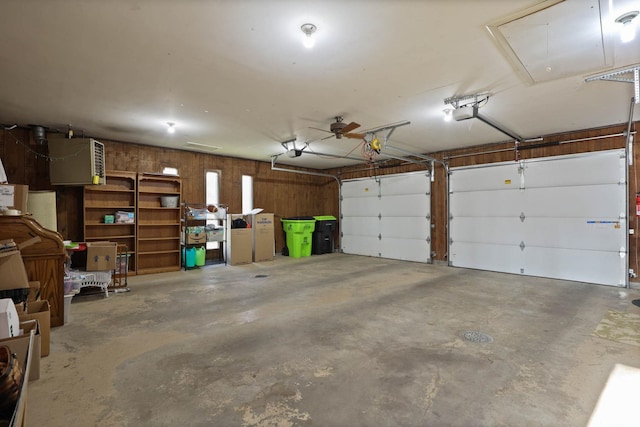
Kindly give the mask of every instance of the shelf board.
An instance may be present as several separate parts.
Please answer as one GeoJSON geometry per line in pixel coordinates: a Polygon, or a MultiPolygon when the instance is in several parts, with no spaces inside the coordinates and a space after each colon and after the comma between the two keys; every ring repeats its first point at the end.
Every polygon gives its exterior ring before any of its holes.
{"type": "Polygon", "coordinates": [[[178,210],[181,208],[179,207],[172,208],[170,207],[150,206],[149,206],[138,206],[138,209],[157,210],[178,210]]]}
{"type": "Polygon", "coordinates": [[[92,209],[112,209],[110,210],[119,209],[135,209],[135,206],[113,205],[85,205],[85,210],[92,209]]]}
{"type": "Polygon", "coordinates": [[[158,241],[173,240],[177,240],[181,238],[178,236],[173,236],[171,237],[160,237],[146,238],[142,238],[138,237],[138,240],[141,241],[158,241]]]}
{"type": "Polygon", "coordinates": [[[142,256],[151,255],[165,254],[180,253],[180,252],[179,248],[178,250],[154,251],[152,251],[138,252],[138,257],[142,256]]]}
{"type": "Polygon", "coordinates": [[[144,224],[138,223],[139,228],[140,227],[163,226],[180,226],[180,223],[176,223],[145,223],[144,224]]]}
{"type": "Polygon", "coordinates": [[[141,194],[152,194],[169,195],[167,196],[174,195],[181,195],[181,191],[164,191],[159,189],[157,190],[139,190],[138,193],[141,194]]]}
{"type": "Polygon", "coordinates": [[[135,193],[135,189],[119,189],[107,188],[103,189],[95,188],[86,188],[85,186],[85,191],[104,192],[116,192],[131,193],[135,193]]]}
{"type": "Polygon", "coordinates": [[[107,223],[89,222],[85,222],[85,226],[122,226],[124,225],[129,226],[135,226],[135,223],[107,223]]]}
{"type": "Polygon", "coordinates": [[[101,240],[118,239],[122,239],[133,238],[136,236],[134,235],[116,235],[114,236],[111,235],[107,236],[91,236],[85,237],[85,240],[91,239],[92,240],[101,240]]]}
{"type": "Polygon", "coordinates": [[[175,266],[165,267],[145,268],[141,268],[137,270],[138,274],[147,274],[160,273],[174,271],[180,271],[181,267],[177,265],[175,266]]]}

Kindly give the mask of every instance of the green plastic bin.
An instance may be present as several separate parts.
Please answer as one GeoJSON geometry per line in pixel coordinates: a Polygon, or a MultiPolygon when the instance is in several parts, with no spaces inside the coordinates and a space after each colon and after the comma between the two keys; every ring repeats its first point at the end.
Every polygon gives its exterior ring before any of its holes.
{"type": "Polygon", "coordinates": [[[297,219],[285,218],[281,219],[286,236],[286,244],[289,252],[289,256],[295,258],[310,256],[312,248],[312,235],[315,228],[315,220],[311,217],[308,219],[297,219]]]}

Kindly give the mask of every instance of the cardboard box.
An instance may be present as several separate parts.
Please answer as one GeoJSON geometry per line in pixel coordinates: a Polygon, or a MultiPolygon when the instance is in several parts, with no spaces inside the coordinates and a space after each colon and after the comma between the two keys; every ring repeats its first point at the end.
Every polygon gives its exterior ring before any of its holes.
{"type": "Polygon", "coordinates": [[[37,320],[39,325],[40,339],[41,337],[40,348],[40,353],[41,357],[45,357],[49,355],[50,349],[50,306],[47,300],[27,302],[26,312],[24,309],[24,304],[19,304],[16,308],[20,322],[25,322],[31,320],[37,320]]]}
{"type": "Polygon", "coordinates": [[[252,263],[252,230],[248,228],[243,229],[231,229],[228,235],[227,245],[227,262],[231,265],[240,265],[252,263]]]}
{"type": "Polygon", "coordinates": [[[117,242],[87,242],[87,256],[86,271],[98,271],[115,270],[116,266],[117,246],[117,242]]]}
{"type": "Polygon", "coordinates": [[[20,210],[23,214],[27,212],[27,205],[29,190],[28,185],[8,184],[0,184],[0,206],[5,206],[11,209],[15,209],[20,210]]]}
{"type": "Polygon", "coordinates": [[[19,326],[20,320],[14,303],[11,298],[0,299],[0,339],[10,338],[19,335],[19,326]]]}
{"type": "Polygon", "coordinates": [[[16,250],[17,251],[0,252],[0,276],[3,280],[0,280],[0,290],[5,290],[23,288],[29,288],[29,283],[27,274],[20,252],[16,250]]]}
{"type": "MultiPolygon", "coordinates": [[[[31,329],[26,334],[4,340],[0,340],[0,344],[9,346],[12,352],[16,354],[21,366],[23,370],[23,380],[18,400],[12,416],[12,426],[24,426],[27,397],[27,392],[28,382],[32,379],[30,374],[32,361],[34,357],[35,352],[33,348],[35,340],[35,330],[31,329]]],[[[38,365],[38,374],[39,372],[39,363],[38,365]]]]}
{"type": "Polygon", "coordinates": [[[186,243],[189,244],[202,244],[206,243],[207,239],[206,232],[201,232],[203,233],[188,233],[186,236],[186,243]]]}
{"type": "Polygon", "coordinates": [[[31,335],[33,335],[31,346],[32,353],[30,354],[31,361],[29,369],[29,381],[36,380],[40,378],[40,368],[41,338],[39,326],[37,320],[31,320],[19,323],[21,334],[14,337],[0,340],[0,345],[6,345],[10,347],[12,351],[17,353],[14,349],[15,346],[25,346],[31,339],[31,335]]]}
{"type": "Polygon", "coordinates": [[[251,226],[253,237],[253,247],[252,249],[254,262],[270,261],[274,259],[275,255],[274,213],[259,213],[254,215],[250,215],[248,221],[251,226]]]}

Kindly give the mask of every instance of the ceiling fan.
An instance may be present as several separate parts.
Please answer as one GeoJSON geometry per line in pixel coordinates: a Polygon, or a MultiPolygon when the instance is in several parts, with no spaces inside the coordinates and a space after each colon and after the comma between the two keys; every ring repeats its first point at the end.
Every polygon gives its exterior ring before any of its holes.
{"type": "MultiPolygon", "coordinates": [[[[312,127],[309,128],[333,134],[337,139],[341,139],[343,136],[347,138],[362,139],[365,137],[365,134],[355,133],[351,133],[351,131],[361,126],[361,125],[355,122],[348,123],[344,123],[342,116],[336,116],[335,119],[336,121],[330,125],[330,131],[323,129],[312,127]]],[[[326,139],[331,137],[326,137],[326,139]]]]}

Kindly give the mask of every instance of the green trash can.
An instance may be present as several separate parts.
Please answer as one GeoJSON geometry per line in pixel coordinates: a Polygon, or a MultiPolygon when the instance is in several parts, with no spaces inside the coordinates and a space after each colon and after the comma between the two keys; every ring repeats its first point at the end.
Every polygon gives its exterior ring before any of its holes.
{"type": "Polygon", "coordinates": [[[316,220],[312,217],[294,217],[290,218],[282,218],[283,228],[286,234],[286,244],[288,249],[289,255],[294,258],[306,257],[311,255],[312,245],[312,237],[316,220]]]}

